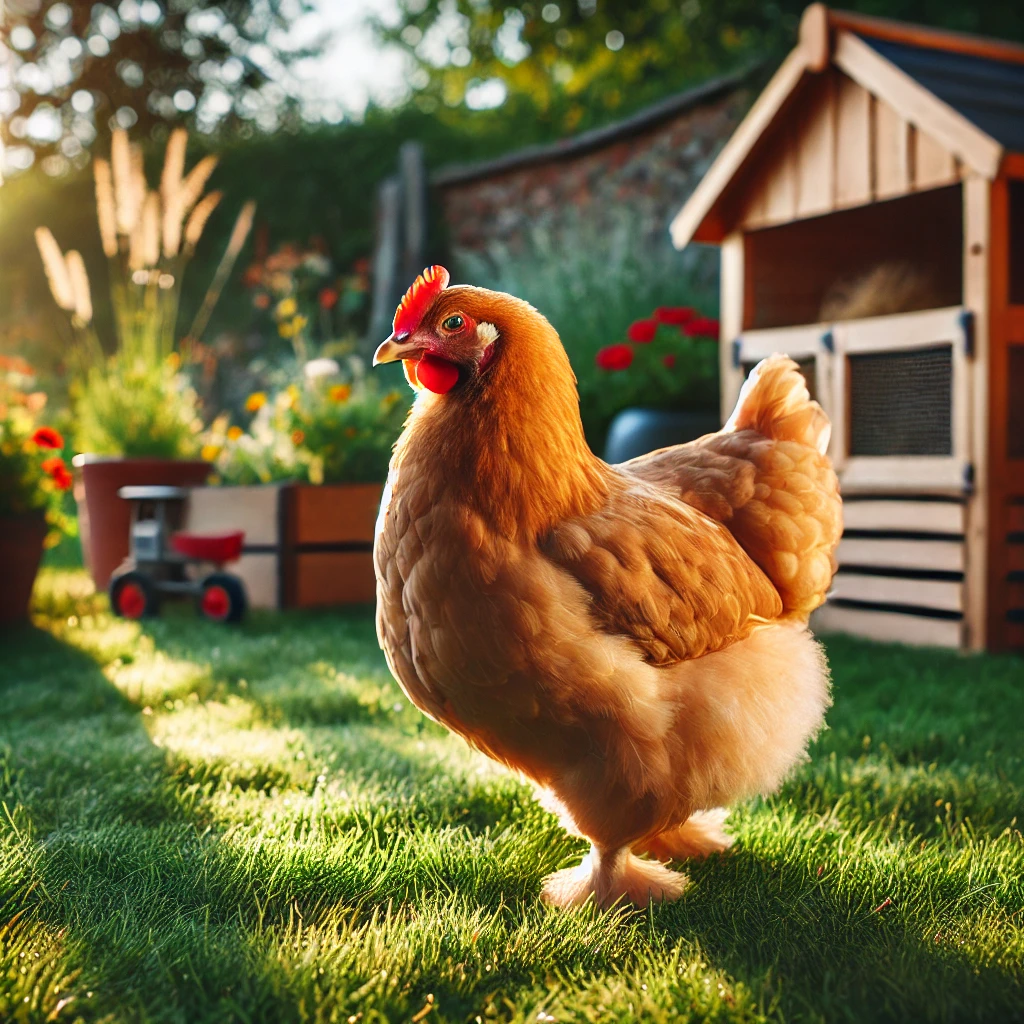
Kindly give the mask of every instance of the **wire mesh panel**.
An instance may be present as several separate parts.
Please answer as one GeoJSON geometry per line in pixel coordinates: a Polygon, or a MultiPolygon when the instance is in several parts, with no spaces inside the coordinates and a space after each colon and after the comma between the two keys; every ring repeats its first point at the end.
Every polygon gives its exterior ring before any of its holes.
{"type": "Polygon", "coordinates": [[[900,351],[875,352],[849,355],[849,455],[856,456],[952,456],[952,346],[942,346],[900,351]]]}

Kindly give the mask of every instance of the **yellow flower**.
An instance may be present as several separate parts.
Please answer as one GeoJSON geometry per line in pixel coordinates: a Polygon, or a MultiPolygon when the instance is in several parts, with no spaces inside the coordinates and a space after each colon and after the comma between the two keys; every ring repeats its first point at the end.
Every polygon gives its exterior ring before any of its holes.
{"type": "Polygon", "coordinates": [[[236,425],[232,425],[227,432],[227,438],[231,441],[236,441],[243,436],[243,432],[242,428],[236,425]]]}
{"type": "Polygon", "coordinates": [[[294,316],[297,311],[297,301],[292,297],[287,297],[279,302],[276,308],[275,314],[278,318],[283,320],[294,316]]]}
{"type": "Polygon", "coordinates": [[[305,439],[305,433],[301,430],[297,429],[292,432],[291,437],[292,443],[296,446],[300,446],[305,439]]]}
{"type": "Polygon", "coordinates": [[[339,403],[347,401],[351,394],[351,386],[348,384],[335,384],[329,390],[329,396],[331,400],[339,403]]]}
{"type": "Polygon", "coordinates": [[[265,405],[267,400],[267,395],[263,392],[253,392],[247,399],[245,405],[246,410],[250,412],[255,413],[265,405]]]}
{"type": "Polygon", "coordinates": [[[173,352],[167,356],[167,363],[172,370],[176,371],[180,368],[181,362],[180,354],[173,352]]]}
{"type": "Polygon", "coordinates": [[[295,332],[292,322],[288,321],[283,321],[279,323],[278,328],[279,335],[283,338],[289,338],[293,336],[295,332]]]}
{"type": "Polygon", "coordinates": [[[205,444],[201,450],[201,458],[205,461],[211,462],[215,460],[221,451],[220,447],[212,444],[205,444]]]}
{"type": "Polygon", "coordinates": [[[295,334],[299,333],[308,323],[308,318],[302,315],[296,315],[292,321],[292,329],[295,334]]]}
{"type": "Polygon", "coordinates": [[[290,384],[286,389],[286,393],[290,398],[293,405],[299,398],[300,394],[298,386],[294,384],[290,384]]]}

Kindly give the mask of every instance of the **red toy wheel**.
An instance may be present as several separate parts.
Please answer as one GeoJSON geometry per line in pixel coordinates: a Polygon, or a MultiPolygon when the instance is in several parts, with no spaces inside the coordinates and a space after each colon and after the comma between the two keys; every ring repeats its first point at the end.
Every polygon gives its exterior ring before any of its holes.
{"type": "Polygon", "coordinates": [[[206,617],[218,620],[224,620],[230,612],[231,602],[228,593],[222,586],[215,584],[205,589],[201,596],[201,610],[206,617]]]}
{"type": "Polygon", "coordinates": [[[136,571],[129,571],[113,578],[110,583],[109,592],[111,607],[115,614],[127,619],[136,620],[155,615],[159,609],[158,596],[149,578],[143,574],[136,571]]]}
{"type": "Polygon", "coordinates": [[[238,622],[243,618],[247,605],[244,587],[238,578],[226,573],[214,573],[204,579],[197,600],[198,610],[204,617],[216,622],[238,622]]]}

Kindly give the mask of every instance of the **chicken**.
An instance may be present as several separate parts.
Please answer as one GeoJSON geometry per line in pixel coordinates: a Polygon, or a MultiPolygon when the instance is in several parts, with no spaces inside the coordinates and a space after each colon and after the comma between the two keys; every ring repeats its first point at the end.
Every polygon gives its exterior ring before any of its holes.
{"type": "Polygon", "coordinates": [[[376,529],[377,632],[392,672],[415,706],[486,754],[531,780],[569,829],[592,843],[584,862],[546,877],[542,896],[555,905],[677,898],[687,879],[663,863],[727,849],[724,804],[776,788],[821,725],[830,699],[827,663],[805,623],[829,588],[842,521],[837,481],[825,453],[830,426],[791,359],[774,355],[754,369],[723,431],[613,467],[591,453],[582,430],[574,375],[556,332],[541,314],[518,298],[470,286],[450,286],[447,270],[432,266],[416,280],[396,312],[393,334],[377,349],[374,364],[400,360],[418,395],[394,454],[376,529]]]}

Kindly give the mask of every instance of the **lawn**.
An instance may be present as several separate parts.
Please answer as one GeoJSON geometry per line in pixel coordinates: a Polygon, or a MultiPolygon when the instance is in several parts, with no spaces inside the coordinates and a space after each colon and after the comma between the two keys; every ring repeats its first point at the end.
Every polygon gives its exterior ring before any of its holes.
{"type": "Polygon", "coordinates": [[[36,627],[0,641],[0,1021],[321,1021],[376,1022],[1020,1020],[1024,1012],[1024,661],[885,647],[838,638],[829,642],[836,692],[828,730],[780,795],[737,808],[733,852],[690,867],[692,885],[680,902],[639,912],[551,911],[537,900],[542,876],[577,859],[582,848],[533,803],[529,790],[416,713],[392,681],[375,642],[371,612],[256,614],[237,631],[198,621],[183,607],[144,627],[113,620],[79,573],[49,570],[40,581],[36,627]]]}

